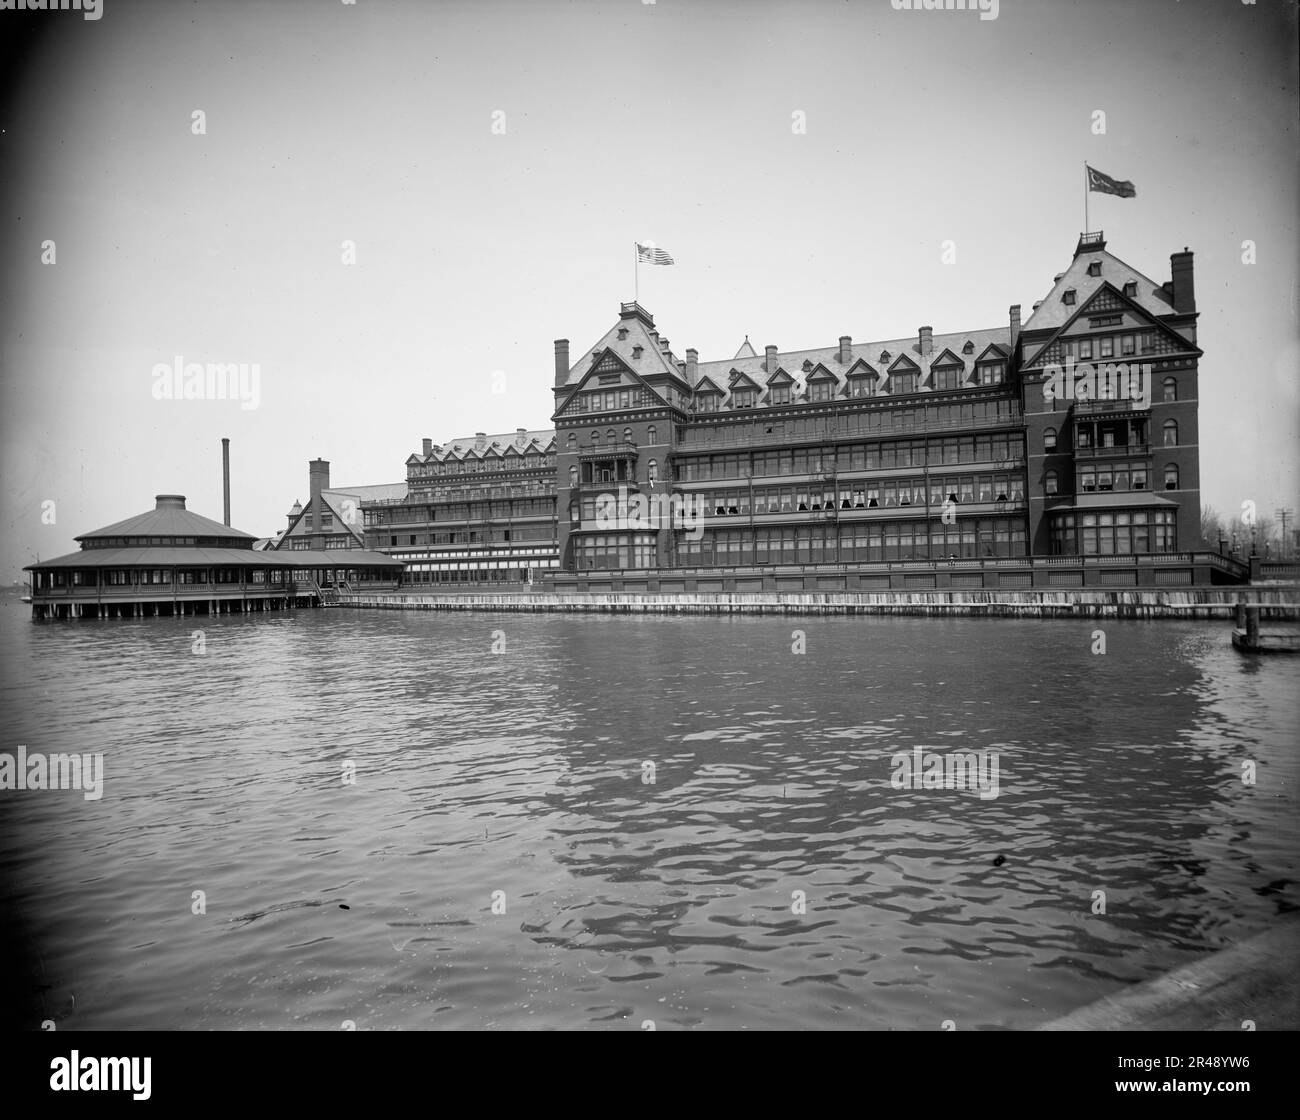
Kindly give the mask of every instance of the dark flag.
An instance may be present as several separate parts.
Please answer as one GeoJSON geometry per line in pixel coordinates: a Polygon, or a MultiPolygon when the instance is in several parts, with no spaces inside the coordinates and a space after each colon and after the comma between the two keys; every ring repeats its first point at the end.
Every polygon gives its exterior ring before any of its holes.
{"type": "Polygon", "coordinates": [[[1105,193],[1127,198],[1135,197],[1136,193],[1133,183],[1129,181],[1119,181],[1085,164],[1088,178],[1088,190],[1097,192],[1105,193]]]}

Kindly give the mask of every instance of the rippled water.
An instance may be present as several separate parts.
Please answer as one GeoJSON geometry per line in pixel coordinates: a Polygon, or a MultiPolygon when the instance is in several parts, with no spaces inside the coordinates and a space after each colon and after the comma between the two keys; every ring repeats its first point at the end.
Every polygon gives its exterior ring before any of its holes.
{"type": "Polygon", "coordinates": [[[0,791],[0,855],[9,931],[36,950],[23,1014],[76,1028],[475,1028],[835,1028],[1028,1028],[1262,928],[1300,904],[1297,721],[1300,667],[1293,659],[1247,660],[1231,650],[1225,624],[839,618],[660,618],[315,611],[279,616],[35,624],[12,599],[1,610],[3,752],[104,751],[107,780],[99,802],[72,791],[0,791]],[[1000,794],[892,788],[890,756],[916,747],[997,751],[1000,794]],[[207,653],[193,654],[191,632],[203,625],[207,653]],[[1256,785],[1242,783],[1242,760],[1257,762],[1256,785]],[[1091,653],[1096,627],[1106,630],[1106,654],[1091,653]],[[206,915],[191,913],[197,890],[206,892],[206,915]]]}

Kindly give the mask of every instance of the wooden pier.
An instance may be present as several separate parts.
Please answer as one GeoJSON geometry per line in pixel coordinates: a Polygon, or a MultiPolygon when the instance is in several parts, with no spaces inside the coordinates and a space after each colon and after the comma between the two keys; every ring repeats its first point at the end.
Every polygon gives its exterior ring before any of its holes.
{"type": "Polygon", "coordinates": [[[1234,648],[1243,653],[1291,653],[1300,652],[1300,628],[1281,628],[1261,629],[1260,606],[1249,606],[1243,601],[1238,601],[1236,608],[1236,625],[1231,638],[1234,648]]]}

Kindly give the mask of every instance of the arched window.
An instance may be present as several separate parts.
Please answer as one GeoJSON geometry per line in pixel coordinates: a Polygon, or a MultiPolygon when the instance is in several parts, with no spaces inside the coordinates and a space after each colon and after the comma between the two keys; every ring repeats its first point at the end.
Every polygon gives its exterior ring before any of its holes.
{"type": "Polygon", "coordinates": [[[1050,495],[1054,495],[1058,493],[1058,476],[1056,471],[1047,471],[1044,477],[1044,493],[1050,495]]]}
{"type": "Polygon", "coordinates": [[[1179,487],[1179,473],[1176,465],[1172,464],[1166,466],[1164,474],[1165,486],[1165,490],[1177,490],[1179,487]]]}
{"type": "Polygon", "coordinates": [[[653,484],[657,481],[658,473],[657,459],[650,459],[648,463],[648,481],[653,484]]]}
{"type": "Polygon", "coordinates": [[[657,442],[657,429],[655,425],[650,425],[647,432],[647,441],[649,444],[653,444],[657,442]]]}
{"type": "Polygon", "coordinates": [[[574,465],[569,467],[569,483],[570,487],[576,487],[578,484],[578,477],[579,473],[577,465],[574,465]]]}
{"type": "Polygon", "coordinates": [[[608,444],[612,447],[616,446],[617,438],[617,434],[615,429],[612,428],[607,431],[608,444]]]}
{"type": "Polygon", "coordinates": [[[567,444],[570,452],[576,451],[577,447],[577,434],[571,432],[568,436],[567,444]]]}
{"type": "Polygon", "coordinates": [[[592,446],[599,446],[600,442],[600,434],[598,430],[593,429],[591,433],[591,440],[592,446]]]}
{"type": "Polygon", "coordinates": [[[1164,402],[1173,402],[1177,401],[1177,383],[1176,378],[1170,376],[1163,379],[1163,398],[1164,402]]]}
{"type": "Polygon", "coordinates": [[[1055,428],[1051,427],[1044,430],[1044,451],[1051,452],[1056,450],[1057,442],[1057,432],[1055,428]]]}
{"type": "Polygon", "coordinates": [[[1163,426],[1163,442],[1165,446],[1174,446],[1178,444],[1178,426],[1176,420],[1166,420],[1163,426]]]}
{"type": "Polygon", "coordinates": [[[630,444],[633,442],[633,436],[632,429],[629,427],[624,429],[624,442],[630,444]]]}

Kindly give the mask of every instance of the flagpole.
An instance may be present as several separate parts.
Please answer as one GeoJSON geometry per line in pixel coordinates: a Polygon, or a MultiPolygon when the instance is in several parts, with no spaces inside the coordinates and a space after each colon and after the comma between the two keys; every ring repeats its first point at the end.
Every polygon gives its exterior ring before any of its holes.
{"type": "Polygon", "coordinates": [[[1085,159],[1084,163],[1085,171],[1085,177],[1084,181],[1085,185],[1085,234],[1089,233],[1088,204],[1088,182],[1087,165],[1085,159]]]}
{"type": "Polygon", "coordinates": [[[639,303],[639,246],[634,241],[634,302],[639,303]]]}

